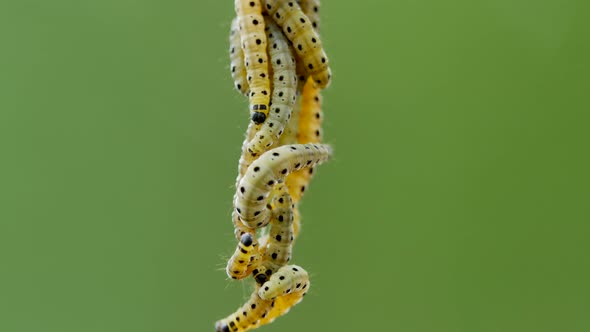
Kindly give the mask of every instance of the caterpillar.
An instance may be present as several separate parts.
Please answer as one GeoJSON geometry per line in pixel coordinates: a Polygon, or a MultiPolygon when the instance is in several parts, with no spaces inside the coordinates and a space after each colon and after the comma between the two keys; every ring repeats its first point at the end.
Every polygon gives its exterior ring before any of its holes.
{"type": "Polygon", "coordinates": [[[263,123],[253,139],[249,144],[248,149],[252,154],[260,154],[270,147],[282,134],[285,126],[291,116],[291,112],[296,99],[297,77],[295,70],[296,61],[291,49],[286,38],[278,26],[269,18],[265,16],[266,34],[269,46],[269,57],[272,69],[273,81],[273,89],[270,110],[267,120],[263,123]]]}
{"type": "Polygon", "coordinates": [[[275,187],[272,208],[270,226],[269,232],[263,248],[261,251],[261,263],[253,271],[254,278],[258,284],[262,284],[266,282],[271,274],[289,262],[291,258],[292,247],[292,243],[294,239],[293,226],[293,207],[291,198],[285,185],[281,183],[275,187]]]}
{"type": "Polygon", "coordinates": [[[290,309],[292,307],[301,302],[305,293],[301,292],[296,292],[294,293],[288,294],[280,296],[273,300],[270,310],[267,315],[258,322],[259,327],[260,326],[271,323],[277,318],[287,313],[290,309]]]}
{"type": "Polygon", "coordinates": [[[319,33],[319,27],[320,19],[319,14],[320,4],[320,0],[299,0],[298,3],[300,3],[301,8],[304,14],[306,14],[310,20],[313,28],[319,33]]]}
{"type": "MultiPolygon", "coordinates": [[[[321,102],[322,104],[321,91],[310,78],[303,88],[301,108],[298,125],[297,138],[298,143],[320,143],[322,140],[322,131],[321,127],[322,121],[321,102]]],[[[286,180],[287,185],[290,189],[290,194],[295,202],[299,202],[305,191],[311,179],[314,170],[313,167],[308,169],[295,172],[289,175],[286,180]]]]}
{"type": "Polygon", "coordinates": [[[270,277],[270,280],[263,284],[258,290],[258,294],[261,299],[270,300],[282,295],[298,292],[306,293],[310,285],[308,273],[302,268],[296,265],[287,265],[282,267],[270,277]]]}
{"type": "Polygon", "coordinates": [[[250,233],[244,233],[241,237],[235,252],[229,260],[226,269],[226,274],[233,279],[242,279],[249,275],[253,268],[253,267],[257,265],[259,257],[258,252],[258,244],[257,242],[250,233]]]}
{"type": "Polygon", "coordinates": [[[260,298],[258,294],[258,288],[252,294],[248,301],[240,308],[228,316],[216,322],[215,326],[216,332],[243,332],[259,326],[259,321],[266,317],[271,308],[273,300],[265,300],[260,298]]]}
{"type": "MultiPolygon", "coordinates": [[[[250,164],[255,160],[255,156],[249,153],[247,149],[249,140],[250,142],[255,135],[256,129],[256,125],[251,121],[248,126],[245,139],[242,145],[242,149],[241,156],[239,160],[238,171],[238,175],[236,181],[236,188],[239,184],[239,182],[245,173],[250,164]]],[[[240,220],[235,208],[234,208],[232,212],[232,220],[234,227],[234,232],[236,239],[240,240],[240,237],[245,233],[251,232],[255,232],[255,230],[249,228],[244,225],[240,220]]],[[[236,198],[237,190],[234,196],[234,202],[236,198]]]]}
{"type": "Polygon", "coordinates": [[[287,37],[292,43],[296,53],[303,60],[306,71],[313,76],[315,82],[320,88],[324,88],[329,85],[331,78],[331,73],[328,58],[323,48],[319,36],[313,27],[309,19],[303,12],[298,4],[294,1],[268,0],[262,0],[268,12],[283,30],[287,37]]]}
{"type": "Polygon", "coordinates": [[[232,20],[230,32],[230,59],[231,75],[234,82],[234,86],[241,94],[248,95],[249,93],[249,85],[247,81],[247,75],[246,68],[244,64],[244,55],[243,51],[241,47],[241,40],[239,31],[238,20],[239,19],[235,18],[232,20]]]}
{"type": "Polygon", "coordinates": [[[270,98],[270,85],[266,50],[267,44],[265,33],[265,27],[260,0],[244,1],[246,0],[235,0],[235,9],[237,16],[241,39],[241,46],[243,50],[248,82],[250,89],[249,101],[252,114],[252,121],[257,124],[263,123],[268,115],[268,109],[270,98]]]}
{"type": "Polygon", "coordinates": [[[330,146],[322,144],[295,144],[293,145],[287,145],[272,149],[266,152],[250,165],[242,178],[239,182],[237,195],[235,196],[234,205],[240,219],[245,226],[251,228],[258,228],[263,226],[268,223],[269,215],[269,210],[267,206],[268,197],[271,190],[275,184],[282,182],[287,175],[294,171],[309,168],[328,160],[331,155],[332,151],[330,146]]]}

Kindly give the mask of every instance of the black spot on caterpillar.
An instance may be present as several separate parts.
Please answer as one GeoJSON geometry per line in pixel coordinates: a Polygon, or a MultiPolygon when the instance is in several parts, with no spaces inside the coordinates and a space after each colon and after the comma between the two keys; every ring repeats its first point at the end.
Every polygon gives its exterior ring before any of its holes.
{"type": "Polygon", "coordinates": [[[270,310],[273,301],[269,300],[264,300],[259,297],[256,289],[252,294],[249,300],[241,307],[227,317],[216,322],[215,327],[217,332],[243,332],[259,326],[259,320],[265,317],[270,310]]]}
{"type": "Polygon", "coordinates": [[[299,266],[293,265],[286,265],[281,268],[271,276],[269,281],[262,285],[258,291],[260,298],[270,300],[282,295],[298,292],[306,293],[309,288],[309,277],[307,272],[299,266]]]}

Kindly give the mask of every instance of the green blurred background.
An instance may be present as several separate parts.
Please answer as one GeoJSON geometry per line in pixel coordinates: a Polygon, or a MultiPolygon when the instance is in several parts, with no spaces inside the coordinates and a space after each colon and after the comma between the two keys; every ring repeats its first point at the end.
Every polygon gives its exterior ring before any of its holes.
{"type": "MultiPolygon", "coordinates": [[[[588,2],[584,0],[326,1],[322,2],[322,35],[333,66],[334,82],[325,93],[325,139],[335,147],[335,159],[320,168],[303,202],[303,231],[295,249],[294,262],[305,267],[312,276],[312,289],[304,301],[287,315],[259,331],[590,331],[590,254],[589,55],[588,2]]],[[[207,0],[0,1],[0,332],[213,331],[214,321],[234,311],[248,296],[252,284],[228,281],[223,268],[234,247],[230,211],[240,146],[248,120],[245,99],[233,89],[227,55],[229,23],[233,16],[233,1],[207,0]]]]}

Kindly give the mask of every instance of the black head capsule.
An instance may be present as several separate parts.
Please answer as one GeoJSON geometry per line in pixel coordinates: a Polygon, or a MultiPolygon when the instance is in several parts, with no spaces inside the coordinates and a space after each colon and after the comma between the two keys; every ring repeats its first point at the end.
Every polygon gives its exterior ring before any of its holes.
{"type": "Polygon", "coordinates": [[[256,124],[261,124],[266,120],[266,116],[264,113],[260,112],[254,112],[252,115],[252,121],[256,124]]]}

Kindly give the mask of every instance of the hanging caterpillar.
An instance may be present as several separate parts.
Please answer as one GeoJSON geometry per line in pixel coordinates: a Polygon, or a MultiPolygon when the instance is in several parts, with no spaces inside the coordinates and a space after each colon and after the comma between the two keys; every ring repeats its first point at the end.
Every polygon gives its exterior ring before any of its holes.
{"type": "MultiPolygon", "coordinates": [[[[321,130],[322,118],[321,105],[322,101],[320,91],[310,78],[303,88],[301,108],[298,125],[297,138],[298,143],[302,144],[307,143],[320,143],[322,140],[322,128],[321,130]]],[[[290,190],[290,194],[295,202],[299,202],[305,191],[311,179],[314,170],[312,166],[311,168],[294,172],[287,177],[286,182],[290,190]]]]}
{"type": "Polygon", "coordinates": [[[253,139],[249,142],[248,151],[254,155],[258,155],[268,149],[272,144],[278,140],[291,116],[292,109],[296,99],[297,77],[295,70],[296,61],[286,38],[277,25],[269,18],[265,16],[266,32],[269,48],[268,52],[273,74],[272,85],[273,89],[270,110],[267,120],[263,123],[253,139]]]}
{"type": "Polygon", "coordinates": [[[257,242],[250,233],[244,233],[241,237],[235,252],[229,260],[226,269],[227,275],[233,279],[242,279],[249,275],[254,267],[258,264],[260,257],[258,253],[258,244],[257,242]]]}
{"type": "Polygon", "coordinates": [[[331,78],[331,73],[328,58],[323,48],[319,36],[313,27],[309,19],[303,12],[297,2],[293,1],[269,0],[261,0],[268,12],[283,30],[287,37],[292,43],[296,53],[303,60],[306,71],[313,76],[316,83],[320,88],[324,88],[329,85],[331,78]]]}
{"type": "Polygon", "coordinates": [[[270,228],[264,246],[261,246],[261,254],[260,263],[252,272],[255,280],[259,284],[265,283],[270,275],[289,262],[291,258],[292,247],[292,243],[294,239],[293,228],[293,207],[291,198],[285,185],[281,183],[275,187],[271,215],[270,228]]]}
{"type": "Polygon", "coordinates": [[[244,54],[241,45],[241,40],[239,30],[238,19],[235,17],[231,24],[230,35],[230,63],[231,73],[235,88],[242,94],[247,95],[249,94],[249,85],[247,81],[247,75],[246,68],[244,64],[244,54]]]}
{"type": "Polygon", "coordinates": [[[268,300],[273,299],[279,296],[297,292],[301,292],[305,294],[309,288],[310,283],[308,274],[302,267],[295,265],[287,265],[282,267],[270,277],[270,280],[265,283],[259,288],[258,292],[259,298],[268,300]]]}
{"type": "Polygon", "coordinates": [[[243,332],[259,326],[259,320],[265,318],[271,307],[273,301],[261,299],[258,294],[257,290],[252,293],[252,294],[248,301],[240,308],[228,316],[216,322],[215,327],[217,332],[243,332]]]}
{"type": "Polygon", "coordinates": [[[270,310],[265,317],[260,320],[257,324],[260,326],[271,323],[273,321],[277,318],[287,313],[292,307],[301,302],[305,293],[301,292],[296,292],[294,293],[288,294],[278,297],[274,299],[270,310]]]}
{"type": "Polygon", "coordinates": [[[327,160],[330,158],[332,151],[330,146],[322,144],[306,144],[300,145],[297,144],[293,145],[287,145],[272,149],[266,152],[250,165],[246,172],[240,181],[238,187],[238,192],[234,201],[234,205],[240,219],[245,226],[251,228],[258,228],[268,224],[269,212],[267,205],[269,193],[273,186],[278,182],[282,182],[287,175],[294,171],[310,168],[327,160]]]}
{"type": "Polygon", "coordinates": [[[248,82],[250,89],[249,101],[252,114],[252,121],[257,124],[263,123],[268,115],[268,109],[270,98],[270,87],[266,49],[267,45],[266,37],[264,31],[265,27],[260,0],[245,1],[243,0],[235,0],[235,7],[241,39],[241,46],[243,50],[248,82]]]}

